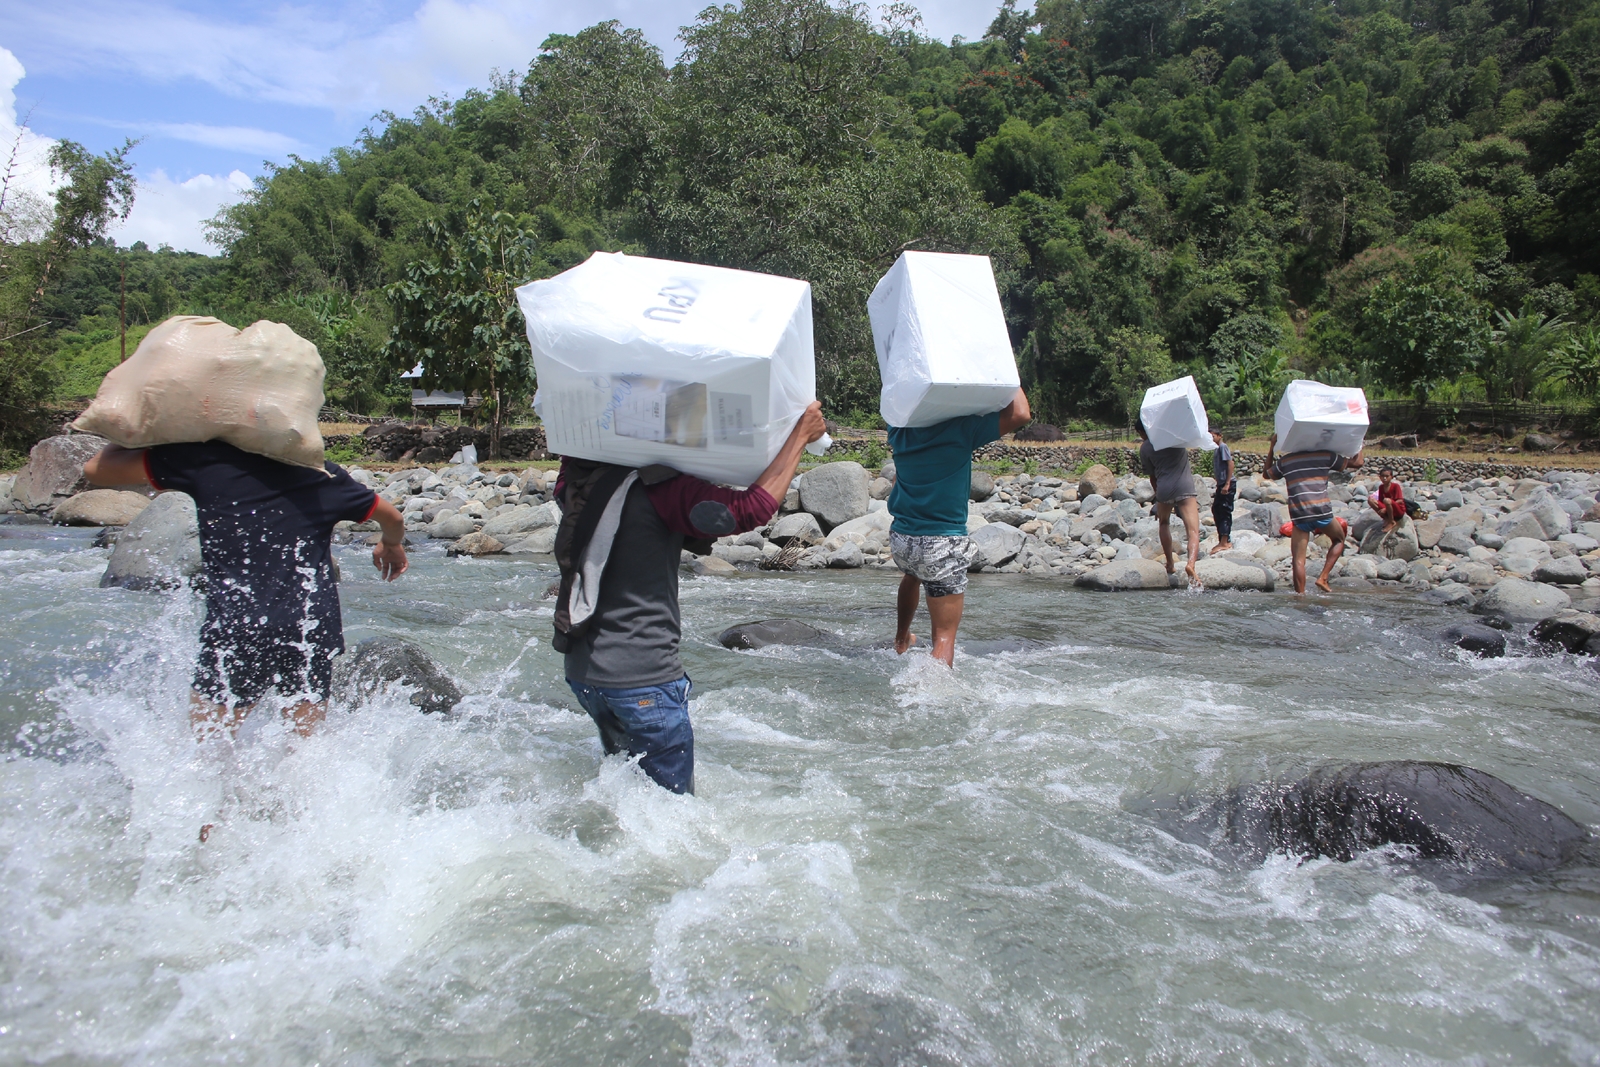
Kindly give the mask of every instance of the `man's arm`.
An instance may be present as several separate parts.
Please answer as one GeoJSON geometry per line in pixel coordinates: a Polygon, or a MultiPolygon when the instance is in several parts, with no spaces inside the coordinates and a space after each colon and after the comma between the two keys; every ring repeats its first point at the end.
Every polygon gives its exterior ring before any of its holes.
{"type": "Polygon", "coordinates": [[[825,423],[820,411],[820,402],[814,400],[805,410],[797,421],[784,445],[769,466],[758,478],[755,484],[763,489],[775,500],[781,503],[796,472],[805,446],[821,437],[825,431],[825,423]]]}
{"type": "Polygon", "coordinates": [[[392,581],[408,570],[408,558],[404,547],[405,529],[403,517],[391,502],[378,496],[371,518],[379,523],[382,530],[380,541],[373,547],[373,560],[375,566],[386,580],[392,581]]]}
{"type": "Polygon", "coordinates": [[[1002,436],[1014,432],[1030,422],[1032,417],[1028,399],[1024,391],[1020,387],[1010,402],[999,414],[999,432],[1002,436]]]}
{"type": "Polygon", "coordinates": [[[1278,434],[1274,433],[1269,438],[1269,447],[1261,477],[1272,479],[1277,477],[1275,458],[1275,448],[1278,434]]]}
{"type": "MultiPolygon", "coordinates": [[[[1227,468],[1227,485],[1230,486],[1234,483],[1236,467],[1235,461],[1230,452],[1227,468]]],[[[1222,489],[1226,491],[1226,486],[1222,489]]]]}
{"type": "Polygon", "coordinates": [[[84,474],[91,483],[99,486],[112,487],[150,484],[145,463],[146,449],[126,449],[116,445],[108,445],[82,465],[84,474]]]}
{"type": "Polygon", "coordinates": [[[1364,461],[1364,446],[1355,456],[1350,458],[1346,463],[1344,469],[1350,470],[1362,468],[1364,461]]]}

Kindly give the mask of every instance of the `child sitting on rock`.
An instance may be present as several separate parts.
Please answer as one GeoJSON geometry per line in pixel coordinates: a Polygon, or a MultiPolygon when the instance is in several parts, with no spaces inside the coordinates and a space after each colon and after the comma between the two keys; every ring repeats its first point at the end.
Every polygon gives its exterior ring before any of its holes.
{"type": "Polygon", "coordinates": [[[93,484],[111,486],[147,482],[158,490],[182,491],[194,498],[198,517],[207,603],[191,697],[191,721],[202,740],[220,730],[234,731],[270,689],[297,702],[283,710],[299,735],[306,736],[325,716],[334,658],[345,649],[339,599],[331,558],[331,535],[337,522],[378,520],[383,532],[373,551],[374,564],[388,581],[407,571],[403,519],[395,507],[331,462],[321,470],[279,462],[216,440],[203,443],[158,445],[144,450],[108,446],[84,463],[84,473],[93,484]]]}
{"type": "Polygon", "coordinates": [[[1368,504],[1383,520],[1382,532],[1387,535],[1407,514],[1407,510],[1402,487],[1395,479],[1392,468],[1385,467],[1380,470],[1379,475],[1380,485],[1377,491],[1369,495],[1368,504]]]}

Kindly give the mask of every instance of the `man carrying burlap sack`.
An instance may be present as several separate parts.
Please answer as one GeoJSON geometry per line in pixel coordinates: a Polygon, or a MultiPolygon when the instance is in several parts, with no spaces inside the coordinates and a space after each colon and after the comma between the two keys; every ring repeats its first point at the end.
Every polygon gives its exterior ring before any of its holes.
{"type": "Polygon", "coordinates": [[[279,324],[261,322],[241,332],[217,320],[183,316],[153,329],[131,358],[108,374],[95,401],[74,426],[116,441],[84,464],[85,475],[97,485],[123,485],[146,481],[157,490],[179,490],[194,497],[199,523],[207,605],[191,699],[191,719],[201,740],[221,730],[233,732],[270,690],[290,702],[283,713],[303,737],[324,719],[334,659],[344,648],[341,611],[331,558],[331,534],[337,522],[378,520],[383,534],[373,553],[374,564],[389,581],[407,570],[403,519],[394,507],[325,458],[315,418],[322,404],[323,366],[314,346],[279,324]]]}

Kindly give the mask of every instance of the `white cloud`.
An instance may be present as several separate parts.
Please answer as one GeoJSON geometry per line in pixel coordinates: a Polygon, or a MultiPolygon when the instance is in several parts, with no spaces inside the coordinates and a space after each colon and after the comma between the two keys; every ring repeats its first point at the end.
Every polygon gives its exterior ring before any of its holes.
{"type": "Polygon", "coordinates": [[[49,198],[57,183],[49,167],[48,154],[55,142],[22,126],[25,117],[17,114],[16,87],[26,73],[22,63],[8,50],[0,46],[0,169],[0,175],[5,175],[5,201],[0,207],[5,217],[4,225],[13,228],[12,237],[26,238],[38,236],[48,215],[49,198]]]}
{"type": "MultiPolygon", "coordinates": [[[[153,123],[143,127],[170,138],[226,150],[263,153],[274,158],[305,150],[303,143],[288,135],[252,127],[220,126],[196,123],[153,123]]],[[[118,123],[130,129],[142,128],[136,124],[118,123]]]]}
{"type": "Polygon", "coordinates": [[[139,177],[135,203],[129,218],[111,233],[118,243],[126,246],[141,240],[154,249],[165,243],[178,250],[216,254],[218,250],[207,243],[203,225],[222,208],[241,199],[252,186],[250,177],[238,169],[225,176],[201,174],[182,182],[175,181],[160,169],[139,177]]]}

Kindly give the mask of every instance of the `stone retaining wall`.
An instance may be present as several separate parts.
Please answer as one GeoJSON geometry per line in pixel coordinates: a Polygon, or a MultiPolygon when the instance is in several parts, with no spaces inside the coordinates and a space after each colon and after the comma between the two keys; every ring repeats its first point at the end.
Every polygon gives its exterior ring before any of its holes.
{"type": "MultiPolygon", "coordinates": [[[[1117,472],[1140,471],[1137,449],[1122,447],[1084,447],[1018,444],[997,442],[979,449],[975,454],[979,461],[1037,462],[1041,470],[1070,470],[1085,462],[1100,463],[1117,472]]],[[[1380,457],[1369,457],[1363,469],[1375,474],[1380,466],[1392,467],[1399,478],[1405,481],[1427,481],[1430,463],[1439,480],[1465,481],[1474,478],[1538,478],[1559,466],[1537,467],[1431,457],[1402,457],[1387,455],[1380,457]]],[[[1237,474],[1256,474],[1264,467],[1265,454],[1234,450],[1233,454],[1237,474]]],[[[1191,462],[1201,454],[1191,449],[1191,462]]]]}

